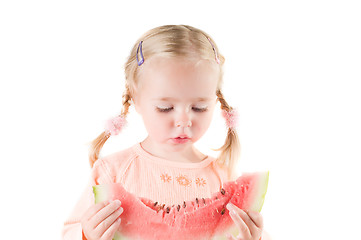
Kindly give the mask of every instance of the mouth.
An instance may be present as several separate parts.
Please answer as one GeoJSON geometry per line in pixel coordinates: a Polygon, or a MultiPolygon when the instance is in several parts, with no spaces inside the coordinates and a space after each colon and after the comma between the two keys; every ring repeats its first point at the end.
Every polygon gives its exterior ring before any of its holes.
{"type": "Polygon", "coordinates": [[[188,142],[190,139],[188,136],[183,135],[173,138],[173,142],[177,144],[180,144],[188,142]]]}
{"type": "Polygon", "coordinates": [[[175,138],[176,139],[191,139],[186,135],[181,135],[175,138]]]}

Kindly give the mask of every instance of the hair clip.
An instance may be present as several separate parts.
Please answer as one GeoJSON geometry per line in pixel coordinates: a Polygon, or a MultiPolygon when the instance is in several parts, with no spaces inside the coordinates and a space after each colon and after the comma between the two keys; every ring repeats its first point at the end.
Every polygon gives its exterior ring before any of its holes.
{"type": "Polygon", "coordinates": [[[218,64],[220,64],[220,59],[219,61],[218,55],[216,49],[214,45],[209,37],[207,37],[208,40],[212,46],[215,56],[215,59],[218,64]]]}
{"type": "Polygon", "coordinates": [[[138,65],[139,66],[141,66],[144,62],[144,57],[142,51],[142,42],[144,41],[140,41],[139,45],[138,45],[136,57],[138,65]],[[139,60],[138,56],[139,52],[140,51],[141,60],[139,60]]]}

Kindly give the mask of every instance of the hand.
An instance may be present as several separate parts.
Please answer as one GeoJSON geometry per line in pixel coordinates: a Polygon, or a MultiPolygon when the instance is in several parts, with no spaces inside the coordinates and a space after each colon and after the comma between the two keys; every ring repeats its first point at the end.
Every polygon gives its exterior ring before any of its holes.
{"type": "Polygon", "coordinates": [[[254,211],[245,211],[239,208],[232,204],[227,204],[227,206],[226,206],[229,211],[230,215],[236,226],[237,226],[239,230],[239,234],[236,238],[230,235],[227,236],[229,240],[258,240],[261,238],[263,229],[263,219],[262,215],[258,212],[254,211]]]}
{"type": "Polygon", "coordinates": [[[83,216],[81,220],[81,224],[84,236],[89,240],[111,240],[113,237],[116,231],[119,227],[121,221],[120,216],[123,212],[123,208],[121,208],[121,203],[118,199],[114,201],[107,201],[96,204],[88,209],[83,216]]]}

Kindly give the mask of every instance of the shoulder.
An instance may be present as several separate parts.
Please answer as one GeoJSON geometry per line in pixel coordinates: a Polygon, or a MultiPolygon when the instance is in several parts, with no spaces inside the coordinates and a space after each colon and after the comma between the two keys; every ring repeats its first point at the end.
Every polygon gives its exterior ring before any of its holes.
{"type": "Polygon", "coordinates": [[[134,147],[134,146],[122,150],[114,153],[113,153],[101,158],[100,161],[104,164],[110,165],[120,163],[118,162],[122,162],[126,159],[130,158],[135,154],[134,147]]]}
{"type": "Polygon", "coordinates": [[[97,161],[95,163],[93,167],[93,172],[97,175],[104,175],[107,180],[107,181],[116,182],[120,179],[118,178],[123,175],[132,160],[136,157],[136,153],[134,150],[134,146],[122,150],[114,153],[113,153],[101,158],[97,161]]]}

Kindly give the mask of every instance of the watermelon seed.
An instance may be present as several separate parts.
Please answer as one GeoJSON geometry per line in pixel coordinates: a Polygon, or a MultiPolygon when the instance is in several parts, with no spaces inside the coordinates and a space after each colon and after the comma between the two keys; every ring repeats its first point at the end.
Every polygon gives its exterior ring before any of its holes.
{"type": "Polygon", "coordinates": [[[198,198],[196,198],[196,203],[199,204],[198,198]]]}
{"type": "Polygon", "coordinates": [[[206,204],[205,200],[206,199],[202,198],[203,202],[203,204],[206,204]]]}
{"type": "Polygon", "coordinates": [[[221,212],[221,214],[222,216],[225,212],[225,208],[223,208],[221,212]]]}
{"type": "Polygon", "coordinates": [[[220,194],[225,195],[225,191],[222,187],[221,192],[222,193],[220,194]]]}
{"type": "Polygon", "coordinates": [[[165,205],[164,203],[161,207],[161,209],[164,209],[165,205]]]}
{"type": "Polygon", "coordinates": [[[170,210],[169,206],[168,208],[167,206],[166,211],[169,215],[170,210]]]}
{"type": "Polygon", "coordinates": [[[184,200],[183,207],[186,208],[186,202],[184,200]]]}
{"type": "Polygon", "coordinates": [[[157,202],[155,202],[154,205],[154,207],[159,203],[157,202]]]}
{"type": "Polygon", "coordinates": [[[181,206],[179,204],[177,207],[178,213],[179,211],[181,206]]]}

